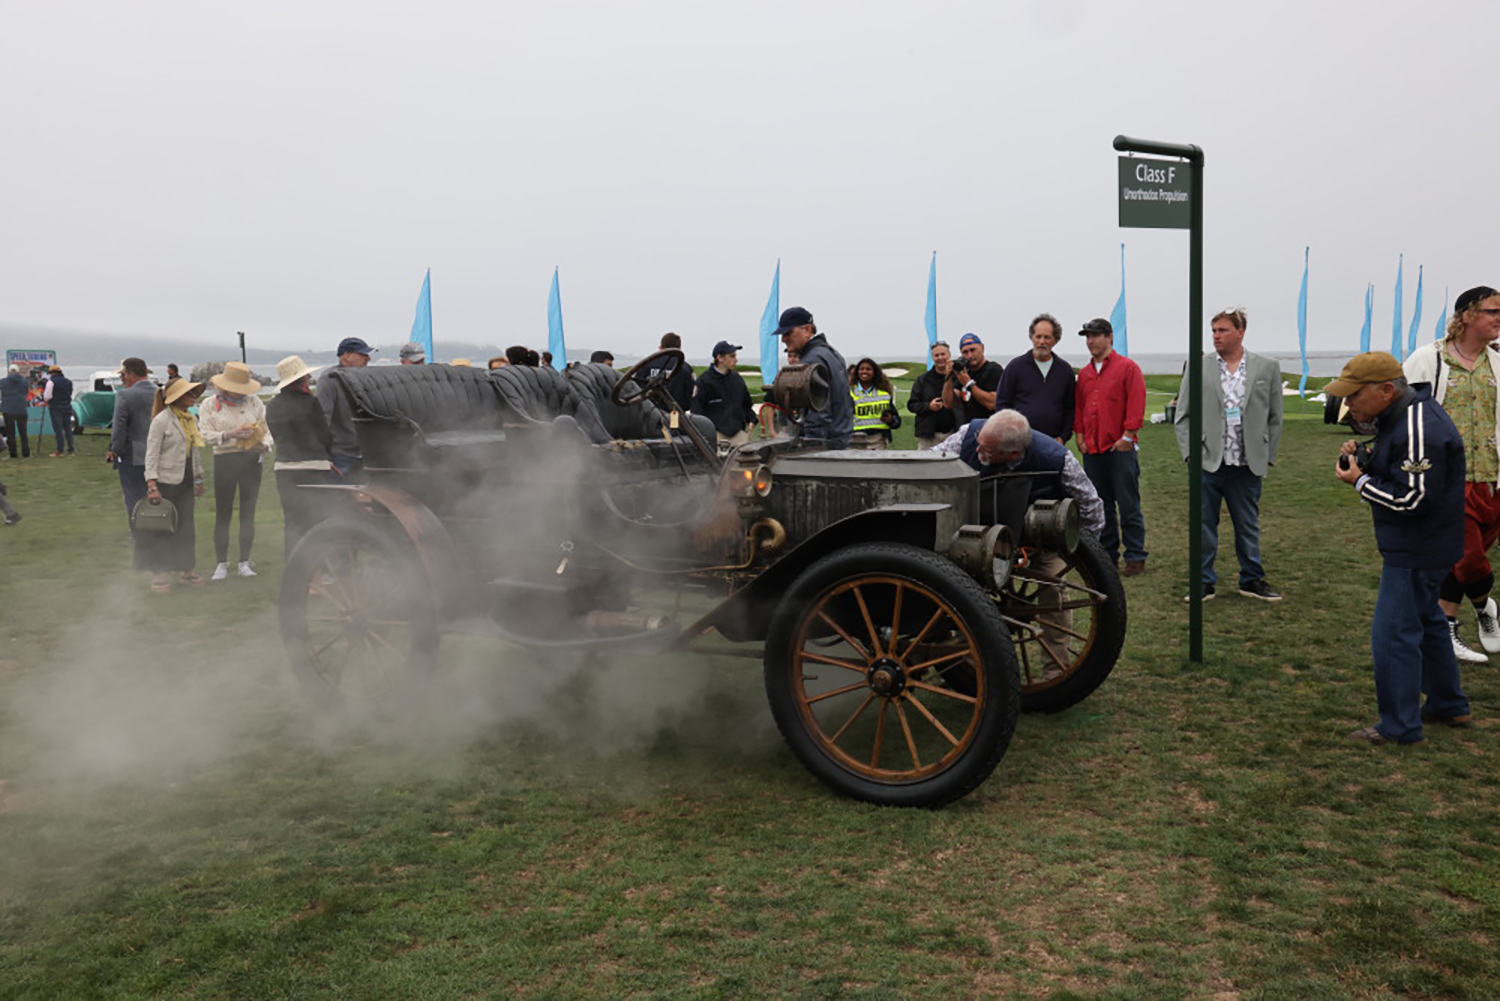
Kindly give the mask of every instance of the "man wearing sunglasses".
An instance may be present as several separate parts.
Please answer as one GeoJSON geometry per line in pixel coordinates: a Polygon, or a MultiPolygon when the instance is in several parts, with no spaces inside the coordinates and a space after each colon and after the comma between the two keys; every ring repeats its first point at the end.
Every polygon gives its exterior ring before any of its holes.
{"type": "Polygon", "coordinates": [[[1495,578],[1486,552],[1500,535],[1500,444],[1500,353],[1496,349],[1500,331],[1500,290],[1482,285],[1459,294],[1444,339],[1418,348],[1402,365],[1409,383],[1430,385],[1434,399],[1449,413],[1462,439],[1465,452],[1464,553],[1442,584],[1439,602],[1445,614],[1455,656],[1462,663],[1487,663],[1487,655],[1469,647],[1460,636],[1457,615],[1462,599],[1467,596],[1476,614],[1480,644],[1487,653],[1500,652],[1500,624],[1493,592],[1495,578]]]}

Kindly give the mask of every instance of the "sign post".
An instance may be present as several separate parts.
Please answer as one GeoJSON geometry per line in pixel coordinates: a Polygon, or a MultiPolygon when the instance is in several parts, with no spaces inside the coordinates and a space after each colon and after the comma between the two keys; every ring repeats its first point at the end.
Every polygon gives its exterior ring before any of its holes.
{"type": "Polygon", "coordinates": [[[1204,153],[1199,146],[1158,142],[1117,135],[1112,147],[1125,154],[1137,153],[1178,158],[1171,160],[1156,160],[1127,155],[1119,158],[1119,223],[1120,227],[1186,229],[1190,230],[1188,380],[1189,433],[1188,488],[1188,534],[1189,657],[1192,662],[1202,662],[1202,478],[1201,445],[1203,428],[1202,405],[1203,304],[1202,291],[1203,179],[1204,153]]]}

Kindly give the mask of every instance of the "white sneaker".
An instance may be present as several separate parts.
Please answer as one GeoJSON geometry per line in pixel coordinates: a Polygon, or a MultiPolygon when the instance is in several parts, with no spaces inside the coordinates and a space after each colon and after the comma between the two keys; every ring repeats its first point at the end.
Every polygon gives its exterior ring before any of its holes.
{"type": "Polygon", "coordinates": [[[1486,600],[1486,604],[1481,608],[1475,608],[1478,625],[1478,631],[1481,644],[1484,650],[1491,653],[1500,652],[1500,622],[1497,622],[1497,603],[1492,596],[1486,600]]]}
{"type": "Polygon", "coordinates": [[[259,575],[253,570],[253,561],[245,560],[239,562],[237,573],[239,577],[255,577],[259,575]]]}
{"type": "Polygon", "coordinates": [[[211,581],[217,582],[226,580],[228,575],[228,563],[218,563],[210,578],[211,581]]]}
{"type": "Polygon", "coordinates": [[[1456,620],[1450,619],[1448,624],[1454,655],[1459,663],[1487,663],[1488,659],[1486,655],[1469,648],[1458,634],[1458,625],[1456,620]]]}

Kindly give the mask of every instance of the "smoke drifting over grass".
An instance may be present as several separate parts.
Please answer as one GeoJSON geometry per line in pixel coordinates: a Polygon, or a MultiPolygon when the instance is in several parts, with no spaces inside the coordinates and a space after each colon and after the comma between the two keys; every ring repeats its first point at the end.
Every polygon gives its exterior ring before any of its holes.
{"type": "Polygon", "coordinates": [[[645,758],[672,748],[689,748],[693,757],[736,758],[778,747],[755,660],[679,654],[652,657],[537,653],[488,638],[450,635],[441,642],[438,670],[398,706],[329,708],[318,703],[293,679],[282,649],[271,583],[230,581],[160,597],[147,592],[143,575],[127,575],[108,584],[82,624],[58,632],[54,651],[9,684],[10,744],[6,780],[59,796],[107,785],[173,786],[206,774],[255,770],[291,746],[335,762],[353,754],[369,765],[450,775],[459,757],[475,753],[535,755],[533,765],[554,774],[619,769],[621,777],[642,775],[645,758]]]}

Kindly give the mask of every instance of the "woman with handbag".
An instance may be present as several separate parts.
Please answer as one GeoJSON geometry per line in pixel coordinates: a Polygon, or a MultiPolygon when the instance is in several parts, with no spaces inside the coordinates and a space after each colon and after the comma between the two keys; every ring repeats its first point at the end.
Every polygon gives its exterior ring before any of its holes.
{"type": "Polygon", "coordinates": [[[157,392],[147,438],[145,470],[147,497],[136,506],[135,568],[153,572],[152,591],[166,594],[171,588],[171,572],[178,572],[183,585],[200,586],[205,581],[195,570],[194,498],[204,493],[202,460],[199,451],[205,444],[190,407],[201,392],[201,384],[177,378],[157,392]],[[175,522],[169,517],[159,517],[168,503],[176,512],[175,522]]]}
{"type": "Polygon", "coordinates": [[[217,392],[200,406],[199,428],[206,443],[212,448],[215,474],[215,507],[214,542],[217,563],[209,580],[216,582],[226,580],[230,571],[228,560],[230,522],[238,495],[240,520],[238,537],[239,555],[237,575],[241,577],[257,577],[250,556],[255,537],[255,513],[261,485],[264,455],[271,450],[272,440],[265,423],[265,406],[257,395],[262,384],[252,378],[250,368],[242,362],[228,362],[222,372],[209,378],[217,392]]]}

